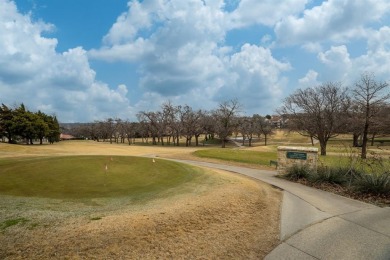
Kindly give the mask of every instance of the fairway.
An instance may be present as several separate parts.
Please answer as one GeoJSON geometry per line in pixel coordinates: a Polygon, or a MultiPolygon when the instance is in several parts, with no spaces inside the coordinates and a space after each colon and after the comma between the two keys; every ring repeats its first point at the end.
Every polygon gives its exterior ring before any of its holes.
{"type": "Polygon", "coordinates": [[[199,168],[190,167],[186,165],[170,161],[128,156],[67,156],[65,157],[35,158],[11,158],[0,160],[0,194],[17,196],[55,198],[64,199],[95,198],[107,197],[128,196],[135,200],[159,195],[163,192],[189,182],[203,174],[199,168]]]}

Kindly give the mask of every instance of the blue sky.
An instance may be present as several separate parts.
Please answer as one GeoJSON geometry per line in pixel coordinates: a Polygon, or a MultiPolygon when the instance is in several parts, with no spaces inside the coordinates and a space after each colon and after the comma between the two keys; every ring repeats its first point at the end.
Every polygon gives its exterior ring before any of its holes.
{"type": "Polygon", "coordinates": [[[146,0],[142,1],[132,0],[0,0],[0,102],[11,106],[23,102],[30,110],[56,114],[61,122],[85,122],[113,117],[135,120],[138,111],[151,111],[159,109],[160,105],[168,100],[177,105],[187,104],[196,109],[215,109],[220,102],[237,98],[242,105],[244,114],[273,114],[285,97],[298,88],[313,86],[330,81],[339,81],[350,88],[363,72],[373,72],[379,80],[390,80],[390,2],[386,0],[331,0],[327,1],[311,0],[146,0]]]}

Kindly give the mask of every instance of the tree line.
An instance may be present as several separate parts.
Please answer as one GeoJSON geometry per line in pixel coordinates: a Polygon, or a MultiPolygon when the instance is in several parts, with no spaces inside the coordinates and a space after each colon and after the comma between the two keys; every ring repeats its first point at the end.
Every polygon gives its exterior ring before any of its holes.
{"type": "Polygon", "coordinates": [[[96,121],[92,123],[80,124],[69,131],[73,136],[89,138],[100,142],[100,140],[121,143],[127,142],[129,145],[135,143],[135,138],[141,138],[143,142],[150,142],[154,145],[158,144],[179,146],[184,138],[185,146],[199,145],[201,141],[207,141],[218,136],[222,147],[225,147],[229,137],[234,133],[241,133],[244,143],[246,139],[251,147],[253,138],[262,135],[266,138],[272,131],[272,126],[271,121],[267,118],[256,114],[250,117],[240,116],[240,112],[241,106],[237,100],[231,100],[220,103],[217,109],[209,111],[200,109],[196,110],[187,105],[174,105],[170,102],[164,103],[158,111],[140,111],[137,115],[137,122],[133,122],[116,118],[111,118],[101,121],[96,121]],[[199,140],[200,136],[206,139],[199,140]]]}
{"type": "Polygon", "coordinates": [[[0,106],[0,136],[3,142],[7,139],[8,143],[16,143],[21,140],[24,140],[28,144],[33,144],[33,139],[39,139],[41,145],[44,139],[51,143],[59,141],[60,135],[60,128],[56,116],[48,115],[40,111],[34,112],[27,110],[23,104],[15,108],[11,108],[3,104],[0,106]]]}
{"type": "MultiPolygon", "coordinates": [[[[319,141],[321,155],[326,155],[328,141],[340,134],[352,134],[353,147],[361,147],[361,158],[367,158],[367,147],[370,137],[372,146],[376,137],[390,135],[390,107],[388,103],[390,96],[388,83],[377,81],[373,74],[363,73],[352,89],[348,89],[338,82],[328,82],[321,85],[297,90],[283,101],[277,112],[282,119],[283,126],[302,135],[310,137],[314,146],[314,139],[319,141]]],[[[199,145],[199,136],[205,136],[205,141],[218,136],[223,148],[231,135],[242,136],[243,145],[246,140],[251,147],[254,137],[263,137],[265,146],[267,144],[268,136],[272,134],[275,127],[269,115],[263,116],[256,114],[249,116],[240,116],[241,104],[236,100],[221,102],[216,109],[208,111],[204,110],[195,110],[187,105],[174,105],[170,102],[164,103],[158,111],[140,111],[137,115],[138,122],[133,122],[110,118],[102,121],[80,125],[72,130],[74,135],[90,138],[94,140],[110,140],[110,142],[135,143],[135,138],[142,138],[142,142],[147,142],[151,139],[152,144],[173,145],[179,146],[181,137],[184,137],[186,146],[199,145]]]]}

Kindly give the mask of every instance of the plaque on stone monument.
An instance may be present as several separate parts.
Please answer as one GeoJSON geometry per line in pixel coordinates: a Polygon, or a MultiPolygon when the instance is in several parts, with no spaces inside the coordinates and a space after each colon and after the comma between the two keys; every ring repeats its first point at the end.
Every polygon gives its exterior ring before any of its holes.
{"type": "Polygon", "coordinates": [[[303,160],[307,160],[307,153],[301,152],[297,152],[289,151],[286,153],[286,157],[290,159],[296,159],[303,160]]]}

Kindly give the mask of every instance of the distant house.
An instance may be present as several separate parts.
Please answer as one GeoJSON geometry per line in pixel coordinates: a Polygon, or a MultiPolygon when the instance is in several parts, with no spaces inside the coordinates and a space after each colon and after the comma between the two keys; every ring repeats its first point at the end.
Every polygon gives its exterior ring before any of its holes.
{"type": "Polygon", "coordinates": [[[287,118],[285,115],[280,116],[278,115],[273,115],[271,119],[271,124],[272,122],[273,127],[278,128],[283,128],[287,126],[288,119],[287,118]]]}
{"type": "Polygon", "coordinates": [[[68,134],[65,134],[61,133],[60,136],[60,140],[70,140],[77,139],[73,136],[68,134]]]}

